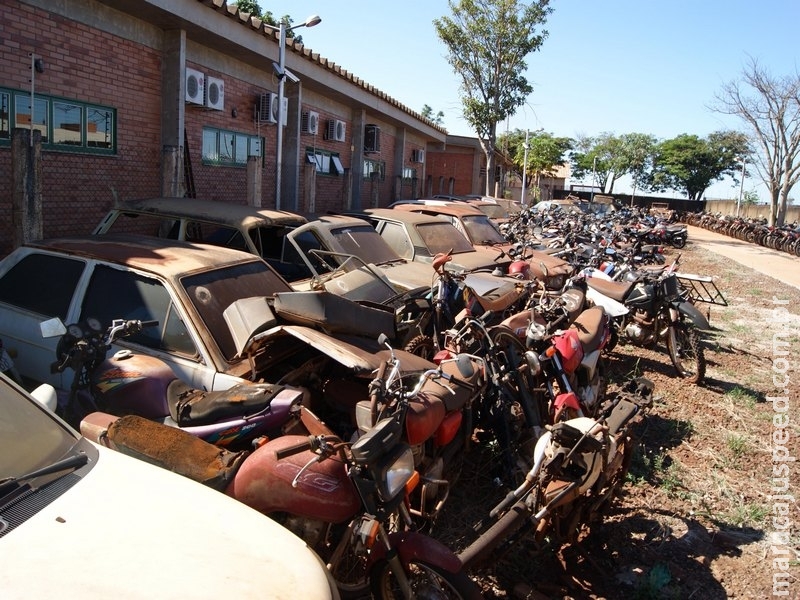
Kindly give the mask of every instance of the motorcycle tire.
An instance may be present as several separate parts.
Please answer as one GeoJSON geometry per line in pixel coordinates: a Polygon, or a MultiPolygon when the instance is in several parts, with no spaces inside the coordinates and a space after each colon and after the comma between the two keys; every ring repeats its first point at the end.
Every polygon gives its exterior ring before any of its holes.
{"type": "Polygon", "coordinates": [[[432,337],[427,335],[422,334],[411,339],[403,348],[403,350],[432,362],[435,352],[434,343],[432,337]]]}
{"type": "Polygon", "coordinates": [[[682,249],[686,244],[686,240],[684,237],[678,236],[671,239],[671,244],[674,248],[678,249],[682,249]]]}
{"type": "Polygon", "coordinates": [[[667,347],[672,362],[679,375],[691,383],[700,384],[703,380],[705,375],[706,363],[701,340],[696,329],[683,323],[671,324],[667,333],[667,347]]]}
{"type": "MultiPolygon", "coordinates": [[[[417,598],[479,600],[482,596],[478,585],[470,579],[464,571],[453,573],[415,558],[407,566],[406,575],[412,590],[417,598]]],[[[387,560],[381,560],[374,565],[370,573],[370,581],[372,597],[378,600],[393,600],[404,596],[387,560]]]]}

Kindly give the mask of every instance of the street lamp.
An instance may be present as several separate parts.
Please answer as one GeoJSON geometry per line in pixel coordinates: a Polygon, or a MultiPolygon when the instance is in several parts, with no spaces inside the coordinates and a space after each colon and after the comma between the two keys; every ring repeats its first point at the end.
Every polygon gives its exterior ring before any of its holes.
{"type": "Polygon", "coordinates": [[[736,217],[740,217],[740,209],[743,197],[743,189],[745,173],[746,157],[741,157],[740,159],[742,163],[742,168],[740,186],[739,197],[737,202],[736,217]]]}
{"type": "MultiPolygon", "coordinates": [[[[282,151],[283,141],[283,114],[284,86],[287,73],[285,66],[285,56],[286,36],[287,32],[302,27],[312,27],[318,25],[322,19],[317,15],[312,15],[302,23],[289,27],[285,20],[281,20],[278,27],[264,23],[264,27],[279,32],[279,55],[278,64],[272,64],[279,81],[277,104],[276,182],[276,192],[275,196],[276,210],[281,210],[282,151]]],[[[292,75],[293,80],[297,79],[292,75]]]]}
{"type": "Polygon", "coordinates": [[[526,176],[527,170],[527,164],[529,145],[528,141],[529,139],[529,133],[526,129],[525,143],[523,144],[524,152],[523,170],[522,181],[521,201],[520,203],[522,207],[525,207],[526,176]]]}

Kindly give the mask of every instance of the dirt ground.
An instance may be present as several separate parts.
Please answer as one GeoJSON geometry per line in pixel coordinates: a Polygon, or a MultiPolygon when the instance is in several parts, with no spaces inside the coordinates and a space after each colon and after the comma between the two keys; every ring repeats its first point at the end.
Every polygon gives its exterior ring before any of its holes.
{"type": "MultiPolygon", "coordinates": [[[[710,312],[710,321],[719,331],[707,352],[707,374],[704,386],[689,385],[675,376],[666,349],[647,350],[622,344],[610,355],[612,387],[631,375],[644,375],[656,383],[654,405],[638,428],[641,443],[622,492],[602,522],[592,524],[576,543],[559,548],[537,548],[521,543],[487,570],[474,574],[487,598],[578,599],[678,599],[773,598],[773,577],[777,572],[788,585],[784,597],[800,599],[800,513],[795,499],[774,498],[773,467],[788,467],[789,493],[800,498],[800,463],[773,461],[773,434],[793,458],[800,455],[800,406],[797,393],[800,375],[795,375],[800,347],[800,291],[689,242],[681,252],[680,272],[712,275],[729,306],[699,305],[710,312]],[[773,422],[781,406],[767,398],[782,397],[783,376],[788,376],[788,409],[777,417],[780,429],[773,422]],[[788,546],[775,542],[787,520],[791,527],[788,546]],[[774,352],[773,339],[789,342],[787,355],[774,352]],[[773,563],[773,558],[789,556],[787,563],[773,563]]],[[[475,464],[460,481],[433,535],[457,550],[465,544],[463,532],[475,515],[470,506],[486,506],[496,492],[482,474],[482,465],[475,464]]]]}

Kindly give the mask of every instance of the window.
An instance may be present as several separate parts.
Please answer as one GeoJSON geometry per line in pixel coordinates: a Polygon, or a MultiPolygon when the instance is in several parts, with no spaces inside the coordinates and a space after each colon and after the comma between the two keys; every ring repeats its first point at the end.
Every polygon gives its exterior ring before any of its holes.
{"type": "Polygon", "coordinates": [[[81,319],[92,317],[99,319],[104,328],[110,326],[113,319],[158,320],[158,327],[146,327],[139,333],[125,337],[126,342],[142,345],[153,349],[179,353],[191,356],[196,355],[197,351],[184,323],[176,311],[168,291],[160,281],[131,272],[100,265],[95,268],[85,295],[81,311],[81,319]],[[112,304],[107,301],[110,297],[116,298],[112,304]]]}
{"type": "Polygon", "coordinates": [[[385,222],[380,232],[381,237],[387,242],[389,246],[393,248],[398,255],[408,260],[413,260],[414,253],[412,244],[407,234],[405,229],[401,224],[390,222],[385,222]]]}
{"type": "Polygon", "coordinates": [[[376,178],[382,182],[385,178],[385,162],[369,159],[365,159],[363,165],[363,179],[369,179],[376,178]]]}
{"type": "Polygon", "coordinates": [[[238,132],[209,128],[203,128],[203,135],[202,160],[204,164],[227,166],[245,166],[249,156],[257,156],[263,158],[261,150],[263,146],[263,138],[238,132]]]}
{"type": "Polygon", "coordinates": [[[9,141],[13,128],[30,128],[33,120],[33,128],[40,132],[44,149],[55,151],[75,151],[111,154],[116,151],[116,111],[110,108],[90,104],[78,101],[36,94],[34,98],[33,115],[31,113],[31,97],[29,93],[10,90],[0,90],[0,143],[9,141]]]}
{"type": "Polygon", "coordinates": [[[306,148],[306,159],[309,164],[314,164],[316,172],[320,174],[335,175],[344,175],[344,168],[338,153],[334,153],[329,151],[310,148],[306,148]]]}
{"type": "Polygon", "coordinates": [[[13,266],[0,280],[0,301],[49,317],[58,317],[63,320],[67,318],[67,314],[72,298],[85,265],[83,261],[43,254],[30,254],[13,266]]]}
{"type": "Polygon", "coordinates": [[[417,177],[417,171],[415,168],[407,167],[403,167],[402,172],[402,176],[403,180],[410,181],[417,177]]]}

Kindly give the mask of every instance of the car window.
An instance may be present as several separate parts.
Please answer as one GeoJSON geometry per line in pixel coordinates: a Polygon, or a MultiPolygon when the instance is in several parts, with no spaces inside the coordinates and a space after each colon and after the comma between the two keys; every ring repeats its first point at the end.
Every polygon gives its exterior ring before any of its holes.
{"type": "Polygon", "coordinates": [[[187,241],[207,244],[250,252],[245,237],[237,228],[197,221],[187,221],[186,226],[186,237],[187,241]]]}
{"type": "Polygon", "coordinates": [[[469,237],[474,244],[484,244],[506,243],[506,240],[491,221],[487,215],[466,216],[462,217],[462,223],[467,232],[469,237]]]}
{"type": "Polygon", "coordinates": [[[404,226],[400,224],[391,222],[384,222],[380,231],[380,235],[395,252],[400,256],[408,260],[413,260],[413,246],[407,234],[404,226]]]}
{"type": "Polygon", "coordinates": [[[364,225],[345,227],[332,230],[332,234],[341,248],[343,252],[356,256],[368,263],[380,264],[399,259],[398,255],[377,232],[372,226],[365,224],[364,225]]]}
{"type": "Polygon", "coordinates": [[[453,253],[472,252],[476,250],[465,236],[449,222],[442,221],[441,223],[430,223],[417,225],[417,230],[425,245],[432,256],[439,253],[446,252],[452,249],[453,253]]]}
{"type": "MultiPolygon", "coordinates": [[[[338,257],[327,255],[319,255],[311,251],[318,250],[326,251],[329,250],[322,242],[312,230],[306,230],[296,234],[292,238],[296,245],[318,273],[324,273],[332,270],[331,265],[334,269],[341,261],[338,257]]],[[[287,254],[284,258],[285,261],[290,262],[292,257],[287,254]]],[[[290,245],[286,245],[288,250],[290,245]]]]}
{"type": "Polygon", "coordinates": [[[58,317],[65,320],[75,290],[85,266],[85,261],[45,254],[29,254],[12,267],[0,279],[0,301],[49,317],[58,317]]]}
{"type": "Polygon", "coordinates": [[[246,298],[271,296],[278,292],[291,291],[290,287],[281,279],[263,262],[259,260],[207,271],[182,278],[181,283],[211,336],[215,341],[228,361],[233,360],[236,354],[236,346],[222,314],[234,301],[246,298]]]}
{"type": "Polygon", "coordinates": [[[81,320],[91,317],[97,318],[106,329],[114,319],[157,320],[160,326],[145,328],[142,332],[126,337],[125,341],[164,351],[195,355],[197,351],[185,325],[174,309],[169,292],[159,280],[129,271],[122,270],[99,264],[93,271],[81,309],[81,320]]]}

